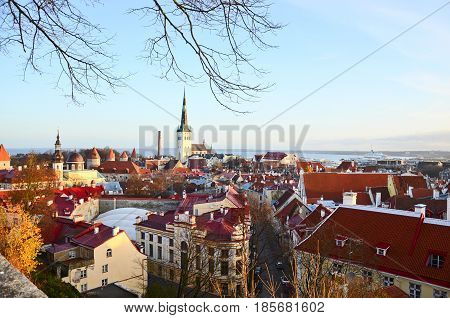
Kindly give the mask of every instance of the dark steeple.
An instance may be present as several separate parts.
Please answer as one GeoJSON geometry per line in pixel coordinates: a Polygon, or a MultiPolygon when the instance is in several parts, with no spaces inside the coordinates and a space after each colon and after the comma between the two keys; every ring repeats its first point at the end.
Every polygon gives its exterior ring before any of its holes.
{"type": "Polygon", "coordinates": [[[64,161],[64,157],[61,150],[61,145],[59,131],[58,129],[57,138],[55,144],[55,151],[53,157],[53,161],[56,163],[63,163],[64,161]]]}
{"type": "Polygon", "coordinates": [[[191,129],[188,124],[187,114],[186,99],[185,91],[184,89],[183,104],[182,110],[181,123],[179,129],[176,131],[181,132],[190,132],[191,130],[191,129]]]}

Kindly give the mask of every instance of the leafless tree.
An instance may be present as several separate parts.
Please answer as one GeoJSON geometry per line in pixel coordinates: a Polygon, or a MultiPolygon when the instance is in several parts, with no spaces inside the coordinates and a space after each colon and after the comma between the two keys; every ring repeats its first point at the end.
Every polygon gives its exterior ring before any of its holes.
{"type": "MultiPolygon", "coordinates": [[[[252,99],[260,92],[268,88],[269,84],[251,82],[247,77],[251,71],[259,77],[266,72],[254,65],[251,52],[254,48],[261,49],[272,47],[266,36],[282,26],[272,22],[269,14],[270,4],[265,0],[238,0],[234,1],[212,0],[174,0],[170,1],[149,0],[147,6],[130,9],[130,13],[135,13],[143,17],[150,25],[145,47],[145,57],[152,63],[159,63],[162,70],[162,77],[167,78],[174,76],[182,81],[196,83],[203,81],[208,82],[212,93],[220,104],[230,109],[226,102],[252,99]],[[191,54],[191,58],[186,58],[186,52],[191,54]],[[197,62],[193,67],[192,60],[197,62]]],[[[123,77],[115,75],[112,69],[114,65],[114,56],[107,50],[111,39],[106,37],[101,27],[89,20],[85,13],[85,9],[96,4],[99,0],[86,0],[78,2],[71,0],[0,0],[0,51],[7,52],[18,45],[25,54],[24,76],[29,68],[40,73],[44,72],[44,63],[56,61],[56,68],[59,73],[57,83],[61,86],[67,82],[70,88],[68,94],[76,103],[78,94],[84,94],[100,97],[103,86],[107,86],[113,89],[124,84],[123,77]]]]}
{"type": "MultiPolygon", "coordinates": [[[[78,102],[77,93],[85,94],[97,97],[101,96],[99,85],[106,85],[113,88],[121,84],[121,78],[114,75],[111,71],[113,64],[113,56],[106,51],[110,38],[102,37],[102,29],[87,19],[80,8],[82,4],[67,0],[0,0],[0,51],[8,52],[13,45],[19,45],[24,54],[25,61],[24,76],[29,68],[41,74],[44,72],[44,63],[50,63],[52,68],[58,70],[58,76],[57,85],[65,87],[67,82],[69,87],[68,94],[74,102],[78,102]],[[56,61],[56,65],[52,65],[53,61],[56,61]]],[[[94,4],[96,0],[86,0],[83,4],[88,5],[94,4]]]]}
{"type": "Polygon", "coordinates": [[[259,76],[266,71],[255,66],[249,53],[252,48],[265,49],[273,46],[266,41],[266,35],[279,29],[281,25],[272,22],[269,13],[270,4],[265,0],[240,0],[234,1],[212,0],[181,0],[163,1],[153,0],[146,6],[135,8],[129,11],[149,19],[152,32],[146,43],[147,58],[152,62],[159,62],[163,71],[163,77],[174,75],[183,81],[198,81],[205,78],[215,99],[223,106],[230,109],[225,103],[223,97],[228,101],[235,101],[252,99],[257,93],[267,89],[270,85],[258,83],[251,83],[244,79],[246,71],[250,71],[259,76]],[[183,44],[192,55],[192,60],[183,61],[180,56],[181,50],[177,49],[177,44],[183,44]],[[195,59],[202,72],[191,71],[186,66],[190,64],[195,59]]]}

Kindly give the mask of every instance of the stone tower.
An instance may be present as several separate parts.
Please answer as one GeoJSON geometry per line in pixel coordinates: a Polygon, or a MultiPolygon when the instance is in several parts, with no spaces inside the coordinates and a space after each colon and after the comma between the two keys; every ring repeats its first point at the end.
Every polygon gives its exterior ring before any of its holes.
{"type": "Polygon", "coordinates": [[[53,156],[53,161],[52,166],[59,180],[62,181],[63,177],[64,156],[63,156],[61,148],[61,145],[59,131],[58,129],[57,138],[55,144],[55,150],[53,156]]]}
{"type": "Polygon", "coordinates": [[[177,131],[177,158],[183,162],[186,162],[188,157],[191,155],[192,147],[192,130],[188,123],[185,92],[184,94],[183,101],[182,115],[181,118],[181,123],[177,131]]]}
{"type": "Polygon", "coordinates": [[[101,158],[97,149],[94,147],[89,154],[86,161],[87,167],[87,169],[94,169],[100,166],[101,162],[101,158]]]}

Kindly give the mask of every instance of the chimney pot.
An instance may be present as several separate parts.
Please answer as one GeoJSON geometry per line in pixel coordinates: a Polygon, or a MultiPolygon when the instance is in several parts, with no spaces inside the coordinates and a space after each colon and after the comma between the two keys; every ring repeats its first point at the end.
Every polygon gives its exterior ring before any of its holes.
{"type": "Polygon", "coordinates": [[[415,212],[420,213],[424,216],[426,215],[426,205],[422,204],[416,204],[415,207],[415,212]]]}
{"type": "Polygon", "coordinates": [[[112,235],[115,236],[119,233],[120,228],[117,226],[115,226],[112,230],[112,235]]]}

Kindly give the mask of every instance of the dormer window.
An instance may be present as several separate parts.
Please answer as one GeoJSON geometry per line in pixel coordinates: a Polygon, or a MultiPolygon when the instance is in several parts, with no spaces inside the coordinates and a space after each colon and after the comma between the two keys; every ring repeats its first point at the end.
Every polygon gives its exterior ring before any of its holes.
{"type": "Polygon", "coordinates": [[[427,265],[427,266],[435,268],[442,268],[444,263],[444,256],[440,254],[430,254],[428,258],[427,265]]]}
{"type": "Polygon", "coordinates": [[[386,243],[378,243],[376,247],[376,254],[380,256],[386,256],[387,254],[387,252],[390,247],[390,245],[386,243]]]}
{"type": "Polygon", "coordinates": [[[348,238],[344,236],[338,235],[338,237],[337,235],[335,239],[336,243],[336,246],[340,247],[344,247],[345,244],[348,239],[348,238]]]}

